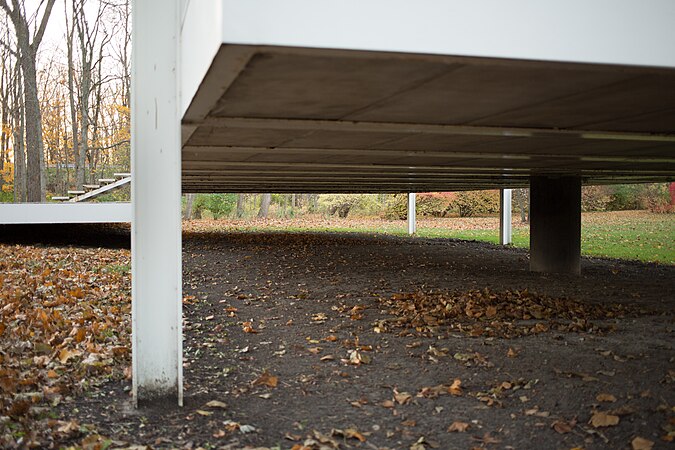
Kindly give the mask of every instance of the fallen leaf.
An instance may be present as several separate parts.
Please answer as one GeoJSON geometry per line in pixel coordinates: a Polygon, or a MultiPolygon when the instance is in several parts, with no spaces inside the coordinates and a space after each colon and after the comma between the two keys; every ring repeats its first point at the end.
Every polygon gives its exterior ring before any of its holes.
{"type": "Polygon", "coordinates": [[[365,442],[366,440],[365,436],[356,429],[354,428],[348,428],[344,430],[344,436],[347,438],[351,438],[359,440],[361,442],[365,442]]]}
{"type": "Polygon", "coordinates": [[[254,426],[245,424],[239,426],[239,430],[242,434],[246,434],[256,432],[256,428],[254,426]]]}
{"type": "Polygon", "coordinates": [[[400,393],[395,390],[394,391],[394,399],[401,405],[403,405],[409,403],[412,398],[412,395],[406,392],[400,392],[400,393]]]}
{"type": "MultiPolygon", "coordinates": [[[[293,441],[299,441],[302,437],[301,435],[293,434],[287,432],[284,436],[285,439],[293,441]]],[[[294,446],[293,448],[295,448],[294,446]]]]}
{"type": "Polygon", "coordinates": [[[600,402],[614,402],[616,401],[616,397],[614,395],[606,393],[601,393],[596,396],[596,400],[600,402]]]}
{"type": "Polygon", "coordinates": [[[619,423],[619,416],[609,414],[605,412],[600,411],[596,411],[592,416],[589,422],[593,427],[598,428],[603,427],[614,426],[619,423]]]}
{"type": "Polygon", "coordinates": [[[82,351],[78,350],[74,350],[62,349],[59,353],[59,360],[62,364],[66,364],[67,363],[69,359],[82,355],[82,351]]]}
{"type": "Polygon", "coordinates": [[[455,379],[452,384],[448,389],[448,392],[453,395],[457,396],[461,396],[462,395],[461,384],[461,380],[459,379],[455,379]]]}
{"type": "Polygon", "coordinates": [[[353,350],[349,351],[349,363],[353,365],[369,364],[371,361],[370,356],[367,355],[362,353],[357,350],[353,350]]]}
{"type": "Polygon", "coordinates": [[[215,408],[219,408],[223,409],[227,408],[227,406],[224,402],[216,400],[212,400],[206,403],[207,408],[208,407],[215,408]]]}
{"type": "Polygon", "coordinates": [[[571,432],[576,425],[576,419],[572,419],[572,420],[568,422],[563,420],[557,420],[552,423],[551,426],[557,433],[561,434],[565,434],[571,432]]]}
{"type": "Polygon", "coordinates": [[[448,428],[447,431],[450,432],[466,432],[470,426],[470,424],[465,422],[458,421],[454,421],[448,428]]]}
{"type": "Polygon", "coordinates": [[[425,444],[427,444],[424,437],[422,435],[415,443],[411,445],[410,450],[426,450],[426,448],[425,444]]]}
{"type": "Polygon", "coordinates": [[[242,323],[242,328],[245,333],[258,333],[259,331],[253,328],[252,322],[248,321],[242,323]]]}
{"type": "Polygon", "coordinates": [[[635,437],[631,442],[632,450],[650,450],[654,447],[654,442],[644,438],[640,437],[635,437]]]}
{"type": "Polygon", "coordinates": [[[264,385],[273,388],[277,386],[278,382],[278,377],[272,376],[269,372],[265,370],[257,379],[253,381],[253,385],[264,385]]]}

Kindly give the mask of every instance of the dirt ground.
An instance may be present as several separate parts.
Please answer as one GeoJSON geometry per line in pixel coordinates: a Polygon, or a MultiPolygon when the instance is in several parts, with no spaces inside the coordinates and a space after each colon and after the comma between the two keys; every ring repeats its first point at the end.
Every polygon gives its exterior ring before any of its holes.
{"type": "Polygon", "coordinates": [[[395,449],[606,449],[673,448],[675,421],[675,267],[584,257],[581,276],[529,273],[527,251],[474,242],[346,234],[233,233],[227,234],[192,233],[184,236],[185,406],[162,405],[131,408],[128,380],[107,383],[75,401],[64,414],[112,439],[112,447],[139,445],[192,448],[395,449]],[[428,315],[414,305],[443,305],[428,315]],[[521,305],[515,313],[503,298],[521,305]],[[459,316],[445,316],[456,305],[459,316]]]}

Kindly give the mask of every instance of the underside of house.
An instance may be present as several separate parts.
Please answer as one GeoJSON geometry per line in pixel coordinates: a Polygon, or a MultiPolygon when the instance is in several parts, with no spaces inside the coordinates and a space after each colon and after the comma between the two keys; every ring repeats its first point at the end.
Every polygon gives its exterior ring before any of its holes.
{"type": "MultiPolygon", "coordinates": [[[[133,393],[136,401],[169,396],[182,401],[181,231],[180,192],[416,192],[531,187],[530,267],[533,271],[580,273],[580,197],[582,184],[661,182],[675,178],[675,1],[653,0],[647,3],[624,0],[513,1],[433,0],[422,2],[391,0],[320,2],[309,0],[222,0],[209,2],[182,0],[147,0],[133,2],[134,53],[132,115],[132,259],[133,393]]],[[[29,207],[4,214],[30,222],[29,207]]],[[[84,207],[73,204],[44,206],[65,208],[84,207]]]]}

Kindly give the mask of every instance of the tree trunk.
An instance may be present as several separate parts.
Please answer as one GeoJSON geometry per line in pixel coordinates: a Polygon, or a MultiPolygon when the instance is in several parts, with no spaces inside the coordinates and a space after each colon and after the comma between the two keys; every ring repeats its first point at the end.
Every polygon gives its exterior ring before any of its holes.
{"type": "MultiPolygon", "coordinates": [[[[21,96],[17,95],[17,100],[14,121],[13,145],[14,149],[14,199],[15,203],[21,203],[26,201],[26,160],[24,142],[24,120],[23,109],[19,103],[21,96]]],[[[17,91],[20,92],[20,88],[17,84],[17,91]]]]}
{"type": "Polygon", "coordinates": [[[37,81],[34,56],[29,54],[21,57],[21,65],[24,76],[25,121],[26,141],[26,186],[27,202],[39,203],[45,200],[45,181],[43,169],[44,165],[41,112],[38,98],[37,81]]]}
{"type": "MultiPolygon", "coordinates": [[[[2,67],[0,75],[0,115],[1,119],[0,124],[0,172],[4,170],[5,160],[7,156],[8,142],[7,130],[9,130],[8,116],[9,108],[8,104],[9,94],[9,69],[7,64],[8,54],[4,53],[0,55],[2,58],[2,67]]],[[[0,178],[0,190],[4,181],[0,178]]]]}
{"type": "Polygon", "coordinates": [[[186,194],[186,205],[183,217],[183,219],[188,220],[192,219],[192,213],[194,197],[194,194],[186,194]]]}
{"type": "Polygon", "coordinates": [[[24,118],[26,142],[26,188],[27,202],[40,202],[45,200],[44,154],[43,149],[41,112],[38,95],[36,69],[36,56],[46,28],[55,0],[47,0],[44,11],[31,43],[31,34],[28,19],[24,14],[22,3],[17,0],[12,0],[12,8],[8,5],[7,0],[0,0],[0,6],[7,14],[13,23],[16,35],[20,66],[23,73],[24,93],[24,118]]]}
{"type": "Polygon", "coordinates": [[[266,218],[269,212],[269,208],[271,201],[271,194],[267,193],[263,194],[262,193],[262,197],[260,209],[257,216],[259,218],[266,218]]]}
{"type": "MultiPolygon", "coordinates": [[[[80,153],[79,146],[79,127],[77,113],[77,108],[75,100],[75,82],[74,84],[75,73],[73,43],[75,28],[74,18],[72,25],[68,25],[68,15],[66,11],[66,26],[67,24],[66,40],[68,67],[68,87],[69,103],[71,123],[72,143],[75,166],[76,180],[80,179],[80,174],[79,157],[80,153]]],[[[68,181],[70,181],[70,170],[68,167],[68,181]]],[[[82,188],[79,185],[78,189],[82,188]]]]}
{"type": "Polygon", "coordinates": [[[244,194],[239,193],[241,194],[237,194],[236,213],[236,217],[240,219],[243,215],[244,211],[244,194]]]}
{"type": "Polygon", "coordinates": [[[80,4],[78,11],[74,11],[74,21],[77,29],[80,48],[81,68],[81,76],[79,102],[80,110],[80,142],[76,165],[77,165],[76,180],[77,189],[81,190],[82,186],[85,182],[85,167],[89,143],[89,103],[91,91],[92,78],[91,67],[92,69],[93,48],[91,48],[91,36],[89,36],[87,30],[86,18],[84,12],[83,4],[80,4]]]}

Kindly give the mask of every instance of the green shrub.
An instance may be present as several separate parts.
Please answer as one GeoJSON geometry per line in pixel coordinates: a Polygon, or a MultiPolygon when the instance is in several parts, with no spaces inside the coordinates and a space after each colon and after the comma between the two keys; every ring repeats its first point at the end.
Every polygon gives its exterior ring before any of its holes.
{"type": "Polygon", "coordinates": [[[194,199],[193,204],[193,214],[195,218],[201,218],[204,212],[208,211],[212,215],[215,220],[230,214],[236,206],[236,194],[197,194],[194,199]]]}
{"type": "Polygon", "coordinates": [[[607,186],[611,193],[611,200],[607,206],[607,210],[634,210],[641,209],[640,200],[641,196],[641,192],[645,187],[642,185],[612,185],[614,186],[607,186]]]}
{"type": "MultiPolygon", "coordinates": [[[[434,217],[443,217],[447,215],[451,209],[453,200],[456,198],[456,194],[451,192],[443,192],[439,193],[423,193],[417,194],[416,201],[416,208],[417,216],[434,217]]],[[[406,193],[394,194],[388,197],[384,214],[385,218],[403,220],[407,219],[408,197],[406,193]]]]}
{"type": "Polygon", "coordinates": [[[350,215],[370,216],[379,214],[381,207],[381,203],[378,199],[378,195],[370,194],[323,194],[318,196],[318,210],[328,215],[337,215],[344,218],[350,215]]]}
{"type": "Polygon", "coordinates": [[[391,220],[405,220],[407,217],[407,195],[402,193],[400,194],[395,194],[387,196],[386,204],[384,212],[384,217],[391,220]]]}
{"type": "Polygon", "coordinates": [[[0,203],[12,203],[14,200],[14,196],[13,191],[0,191],[0,203]]]}
{"type": "Polygon", "coordinates": [[[466,191],[458,193],[455,200],[451,203],[452,208],[456,210],[461,217],[469,217],[481,215],[497,213],[499,210],[499,190],[484,190],[482,191],[466,191]]]}

